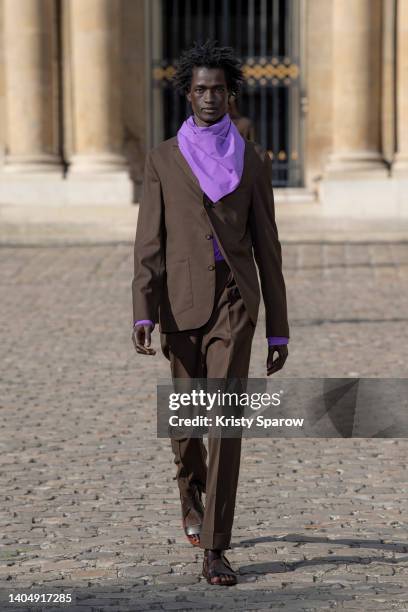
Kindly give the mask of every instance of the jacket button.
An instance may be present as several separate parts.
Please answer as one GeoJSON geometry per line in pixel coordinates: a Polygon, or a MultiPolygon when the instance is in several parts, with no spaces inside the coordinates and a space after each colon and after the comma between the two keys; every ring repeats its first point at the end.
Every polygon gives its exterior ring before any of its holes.
{"type": "Polygon", "coordinates": [[[208,267],[208,271],[209,270],[211,271],[215,269],[215,266],[213,265],[209,265],[208,267]]]}
{"type": "Polygon", "coordinates": [[[207,240],[209,240],[213,238],[212,234],[206,234],[206,236],[205,236],[207,240]]]}

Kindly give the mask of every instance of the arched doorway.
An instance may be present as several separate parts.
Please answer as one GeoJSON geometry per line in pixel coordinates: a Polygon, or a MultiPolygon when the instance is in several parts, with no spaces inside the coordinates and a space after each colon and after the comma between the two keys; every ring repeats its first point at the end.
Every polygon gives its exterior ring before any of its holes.
{"type": "Polygon", "coordinates": [[[203,42],[208,38],[217,39],[220,44],[232,46],[243,62],[245,81],[238,105],[241,114],[250,118],[254,126],[255,138],[269,153],[272,159],[273,185],[279,187],[298,187],[303,185],[302,41],[301,31],[303,0],[151,0],[147,5],[151,99],[150,120],[150,142],[152,146],[165,139],[175,135],[181,123],[191,111],[185,99],[173,90],[170,80],[174,70],[174,64],[181,51],[192,45],[194,41],[203,42]]]}

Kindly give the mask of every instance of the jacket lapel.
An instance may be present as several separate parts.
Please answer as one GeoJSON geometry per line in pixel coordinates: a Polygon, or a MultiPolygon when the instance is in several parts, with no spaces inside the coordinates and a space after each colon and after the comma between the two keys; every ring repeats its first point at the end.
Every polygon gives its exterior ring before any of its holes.
{"type": "Polygon", "coordinates": [[[185,175],[194,186],[201,197],[203,196],[203,192],[198,181],[198,180],[192,171],[188,163],[182,154],[178,146],[177,142],[173,143],[173,148],[175,159],[177,163],[185,175]]]}

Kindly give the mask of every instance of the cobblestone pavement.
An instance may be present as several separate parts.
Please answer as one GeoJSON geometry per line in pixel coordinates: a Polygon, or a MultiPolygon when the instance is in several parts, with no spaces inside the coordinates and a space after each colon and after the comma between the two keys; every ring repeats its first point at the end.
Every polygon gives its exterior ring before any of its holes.
{"type": "MultiPolygon", "coordinates": [[[[6,604],[9,592],[35,588],[44,593],[64,588],[78,598],[77,605],[43,606],[43,610],[189,610],[196,609],[267,610],[408,610],[407,456],[408,442],[402,439],[272,439],[244,439],[230,563],[240,569],[239,585],[231,588],[211,587],[201,578],[201,553],[186,543],[180,525],[180,510],[168,440],[155,438],[155,381],[169,376],[168,363],[160,353],[154,357],[137,356],[130,339],[131,309],[132,243],[119,245],[0,248],[2,308],[1,329],[2,382],[1,400],[1,520],[0,577],[3,601],[0,610],[27,610],[27,606],[6,604]]],[[[283,244],[291,326],[290,355],[281,377],[312,376],[407,377],[408,242],[394,243],[283,244]]],[[[251,361],[251,376],[263,376],[267,349],[261,312],[251,361]]]]}

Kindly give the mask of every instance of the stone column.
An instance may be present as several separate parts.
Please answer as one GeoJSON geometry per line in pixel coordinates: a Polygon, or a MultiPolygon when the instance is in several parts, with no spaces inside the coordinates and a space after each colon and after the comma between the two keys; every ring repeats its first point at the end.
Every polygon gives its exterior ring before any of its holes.
{"type": "Polygon", "coordinates": [[[121,73],[120,22],[121,0],[70,0],[64,4],[65,16],[67,22],[65,30],[69,37],[69,81],[71,89],[69,96],[71,104],[70,112],[71,134],[69,140],[71,147],[69,158],[70,164],[68,178],[76,174],[85,175],[113,173],[127,175],[128,171],[127,163],[123,154],[124,140],[121,101],[121,73]]]}
{"type": "Polygon", "coordinates": [[[332,149],[334,128],[333,121],[333,82],[334,76],[333,49],[334,23],[333,12],[334,8],[332,0],[308,0],[306,7],[306,21],[305,26],[306,42],[305,49],[307,104],[305,108],[307,112],[306,119],[305,144],[305,182],[307,187],[317,189],[318,183],[322,177],[322,170],[332,149]]]}
{"type": "Polygon", "coordinates": [[[397,7],[397,56],[396,60],[397,74],[396,78],[397,112],[397,150],[392,170],[393,175],[395,176],[408,178],[408,0],[398,0],[397,7]]]}
{"type": "Polygon", "coordinates": [[[395,90],[396,86],[395,73],[395,66],[396,56],[395,52],[396,22],[396,4],[395,0],[383,0],[382,41],[382,87],[381,95],[382,99],[381,103],[382,111],[382,151],[384,159],[391,165],[394,159],[396,142],[395,137],[396,125],[395,102],[395,90]]]}
{"type": "MultiPolygon", "coordinates": [[[[6,137],[5,128],[6,124],[5,119],[6,119],[5,106],[5,91],[4,58],[4,45],[0,44],[0,171],[2,165],[4,161],[4,157],[6,148],[6,137]]],[[[4,33],[4,21],[3,0],[0,0],[0,32],[4,33]]]]}
{"type": "Polygon", "coordinates": [[[125,153],[128,160],[131,175],[135,188],[135,200],[137,201],[140,195],[142,183],[145,153],[150,144],[148,140],[149,136],[149,123],[147,111],[152,106],[148,103],[147,95],[151,89],[145,86],[148,39],[147,17],[146,13],[147,3],[143,0],[122,0],[121,33],[121,39],[123,43],[122,77],[123,109],[123,121],[125,133],[125,153]]]}
{"type": "Polygon", "coordinates": [[[381,154],[381,28],[382,0],[334,0],[333,29],[333,91],[334,95],[333,106],[333,134],[332,149],[326,168],[326,178],[333,178],[374,175],[387,176],[387,169],[381,154]]]}
{"type": "Polygon", "coordinates": [[[20,2],[13,0],[3,0],[3,39],[5,93],[5,125],[4,129],[5,155],[2,172],[38,174],[44,172],[62,173],[61,159],[59,154],[57,48],[55,4],[53,0],[25,0],[20,2]]]}

